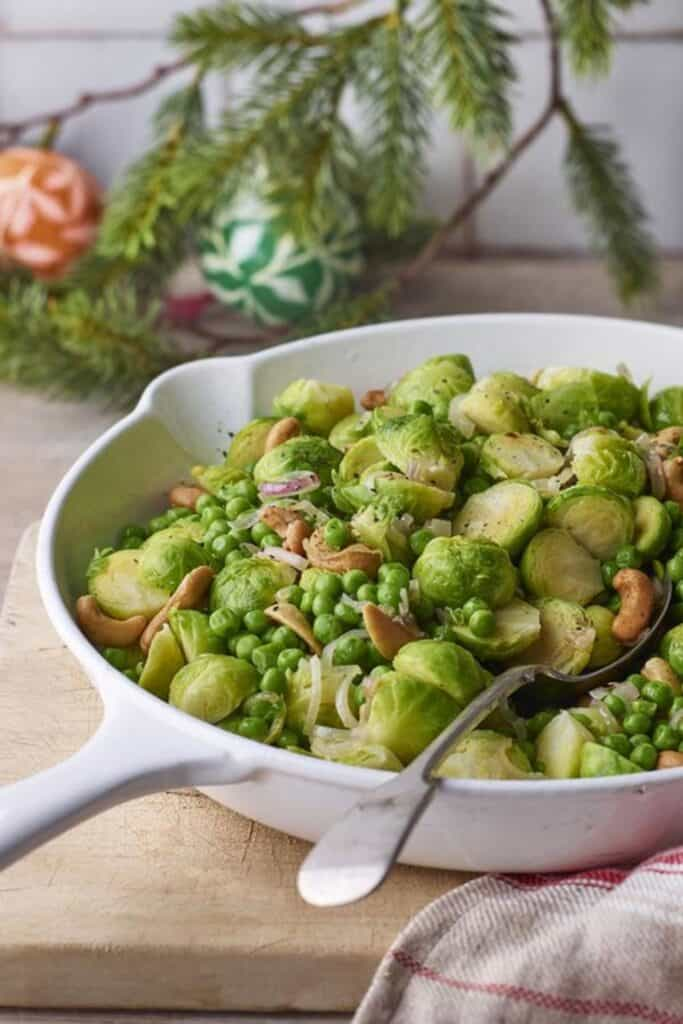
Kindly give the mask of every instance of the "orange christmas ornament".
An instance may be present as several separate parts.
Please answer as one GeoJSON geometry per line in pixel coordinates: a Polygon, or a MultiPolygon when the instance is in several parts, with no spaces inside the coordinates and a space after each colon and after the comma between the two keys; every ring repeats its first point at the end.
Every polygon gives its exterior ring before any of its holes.
{"type": "Polygon", "coordinates": [[[0,152],[0,255],[27,268],[40,277],[58,277],[94,240],[102,209],[100,187],[94,178],[74,161],[51,150],[14,147],[0,152]]]}

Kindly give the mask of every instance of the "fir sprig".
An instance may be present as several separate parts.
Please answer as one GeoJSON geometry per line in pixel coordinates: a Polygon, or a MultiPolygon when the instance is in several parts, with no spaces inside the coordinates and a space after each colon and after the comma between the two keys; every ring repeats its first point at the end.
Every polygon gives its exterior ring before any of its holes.
{"type": "Polygon", "coordinates": [[[611,14],[609,0],[559,0],[561,30],[569,51],[573,67],[577,74],[605,74],[609,69],[612,50],[611,33],[611,14]]]}

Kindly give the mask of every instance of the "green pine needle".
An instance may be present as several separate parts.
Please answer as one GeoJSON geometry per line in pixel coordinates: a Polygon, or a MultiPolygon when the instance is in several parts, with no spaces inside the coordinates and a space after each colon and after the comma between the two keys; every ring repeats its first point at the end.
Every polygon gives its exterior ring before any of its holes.
{"type": "Polygon", "coordinates": [[[580,125],[568,107],[562,106],[561,112],[566,122],[569,134],[565,159],[565,167],[572,199],[577,210],[587,221],[595,248],[606,260],[621,297],[625,302],[656,284],[656,261],[654,241],[647,227],[647,216],[636,187],[622,158],[617,144],[605,127],[580,125]]]}
{"type": "Polygon", "coordinates": [[[578,75],[603,75],[609,70],[612,49],[611,32],[611,14],[609,0],[560,0],[560,21],[562,34],[567,44],[573,68],[578,75]]]}

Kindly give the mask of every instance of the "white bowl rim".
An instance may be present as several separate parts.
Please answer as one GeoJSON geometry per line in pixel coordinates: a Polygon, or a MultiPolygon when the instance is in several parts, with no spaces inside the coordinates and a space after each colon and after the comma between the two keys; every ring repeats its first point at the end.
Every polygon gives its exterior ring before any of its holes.
{"type": "MultiPolygon", "coordinates": [[[[388,322],[318,335],[248,354],[191,361],[169,369],[150,382],[132,411],[97,438],[75,462],[52,493],[40,525],[36,559],[39,590],[52,625],[103,697],[104,703],[136,703],[153,717],[206,743],[207,749],[219,747],[256,771],[271,770],[292,777],[307,778],[321,783],[361,790],[371,788],[393,777],[393,773],[321,760],[252,741],[224,731],[185,714],[146,691],[114,669],[83,636],[60,592],[54,567],[54,537],[61,510],[70,491],[95,457],[104,451],[115,438],[128,431],[151,412],[153,394],[171,378],[182,376],[201,363],[222,364],[239,360],[255,364],[267,362],[273,354],[338,343],[341,336],[350,339],[387,333],[407,324],[416,329],[450,321],[460,325],[509,322],[520,324],[540,322],[550,328],[554,322],[611,325],[628,333],[646,329],[669,334],[679,342],[683,339],[683,329],[671,325],[612,317],[535,313],[495,313],[439,316],[388,322]]],[[[645,792],[683,779],[683,767],[661,771],[568,780],[535,779],[525,780],[443,779],[440,788],[445,793],[454,792],[471,797],[484,796],[493,798],[538,792],[539,798],[571,799],[580,794],[631,791],[645,792]]]]}

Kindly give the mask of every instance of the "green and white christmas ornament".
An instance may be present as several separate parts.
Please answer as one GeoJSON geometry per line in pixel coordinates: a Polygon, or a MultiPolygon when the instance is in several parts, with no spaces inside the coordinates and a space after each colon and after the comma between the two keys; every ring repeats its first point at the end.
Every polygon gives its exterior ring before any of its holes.
{"type": "Polygon", "coordinates": [[[302,243],[288,230],[282,207],[253,189],[240,191],[219,205],[200,241],[202,269],[208,286],[218,299],[259,323],[270,326],[293,324],[322,310],[341,294],[362,270],[363,263],[359,217],[349,203],[348,212],[335,228],[319,239],[302,243]]]}

